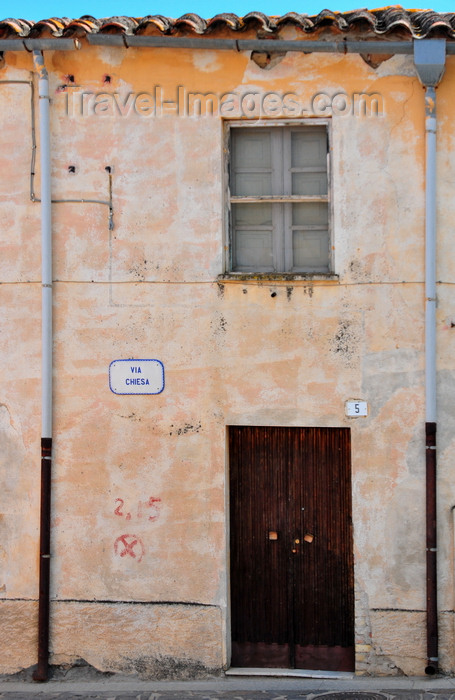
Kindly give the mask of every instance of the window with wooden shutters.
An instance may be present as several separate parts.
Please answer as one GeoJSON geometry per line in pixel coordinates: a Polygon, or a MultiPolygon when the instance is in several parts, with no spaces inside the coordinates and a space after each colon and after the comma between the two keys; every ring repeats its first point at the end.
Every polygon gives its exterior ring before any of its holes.
{"type": "Polygon", "coordinates": [[[305,273],[322,274],[330,272],[330,244],[327,128],[323,125],[305,126],[237,127],[231,129],[230,158],[231,254],[231,271],[246,273],[305,273]]]}

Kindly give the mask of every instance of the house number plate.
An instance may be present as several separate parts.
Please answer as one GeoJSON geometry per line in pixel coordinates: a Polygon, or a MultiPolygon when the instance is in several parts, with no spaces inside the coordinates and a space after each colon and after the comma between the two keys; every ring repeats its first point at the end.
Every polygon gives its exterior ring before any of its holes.
{"type": "Polygon", "coordinates": [[[368,406],[367,402],[359,399],[352,399],[345,402],[345,408],[346,416],[351,417],[366,417],[368,414],[368,406]]]}

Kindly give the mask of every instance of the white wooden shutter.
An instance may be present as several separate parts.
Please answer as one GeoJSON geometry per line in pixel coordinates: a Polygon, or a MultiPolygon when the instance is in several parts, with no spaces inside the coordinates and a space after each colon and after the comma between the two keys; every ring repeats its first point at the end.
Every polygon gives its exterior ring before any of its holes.
{"type": "MultiPolygon", "coordinates": [[[[232,205],[231,213],[233,226],[233,266],[236,271],[272,271],[274,266],[273,223],[272,205],[268,203],[237,203],[232,205]]],[[[232,195],[249,196],[272,195],[272,135],[271,130],[245,128],[233,131],[232,148],[231,191],[232,195]]]]}
{"type": "Polygon", "coordinates": [[[240,128],[231,131],[231,170],[232,262],[234,271],[275,272],[328,272],[330,244],[328,210],[327,137],[326,127],[316,126],[302,127],[240,128]]]}

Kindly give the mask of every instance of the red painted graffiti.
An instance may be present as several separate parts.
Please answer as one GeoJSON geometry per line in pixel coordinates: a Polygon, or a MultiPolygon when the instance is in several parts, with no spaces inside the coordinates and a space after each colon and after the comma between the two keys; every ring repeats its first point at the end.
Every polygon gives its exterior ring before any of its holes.
{"type": "MultiPolygon", "coordinates": [[[[138,501],[137,510],[137,518],[141,518],[145,515],[149,521],[153,521],[157,520],[160,514],[161,498],[151,496],[147,501],[138,501]]],[[[126,518],[126,520],[131,520],[132,515],[131,512],[124,512],[123,508],[125,503],[122,498],[115,499],[115,504],[118,504],[114,511],[115,515],[126,518]]]]}
{"type": "Polygon", "coordinates": [[[121,557],[127,556],[135,559],[139,562],[141,561],[145,553],[145,548],[141,538],[133,534],[124,534],[117,538],[114,543],[114,550],[115,554],[121,557]]]}
{"type": "Polygon", "coordinates": [[[123,499],[119,498],[118,497],[115,501],[115,503],[120,503],[120,505],[114,510],[114,514],[118,515],[119,516],[123,516],[122,508],[124,504],[124,503],[123,499]]]}
{"type": "Polygon", "coordinates": [[[155,521],[159,517],[160,511],[161,499],[156,497],[151,497],[146,501],[139,501],[138,506],[138,518],[142,518],[144,515],[144,511],[145,509],[145,514],[149,521],[155,521]],[[146,509],[152,509],[151,515],[149,510],[146,509]]]}
{"type": "Polygon", "coordinates": [[[150,497],[148,503],[148,507],[152,508],[153,510],[151,515],[149,515],[149,521],[153,521],[157,519],[159,517],[161,504],[161,500],[160,498],[150,497]]]}

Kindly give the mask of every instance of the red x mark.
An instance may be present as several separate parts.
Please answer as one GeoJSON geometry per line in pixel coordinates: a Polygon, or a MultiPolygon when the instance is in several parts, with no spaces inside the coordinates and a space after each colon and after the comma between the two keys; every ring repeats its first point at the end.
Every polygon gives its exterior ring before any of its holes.
{"type": "Polygon", "coordinates": [[[125,534],[120,536],[115,540],[114,547],[114,552],[121,557],[130,556],[140,562],[142,559],[145,552],[145,547],[140,537],[132,534],[125,534]]]}

